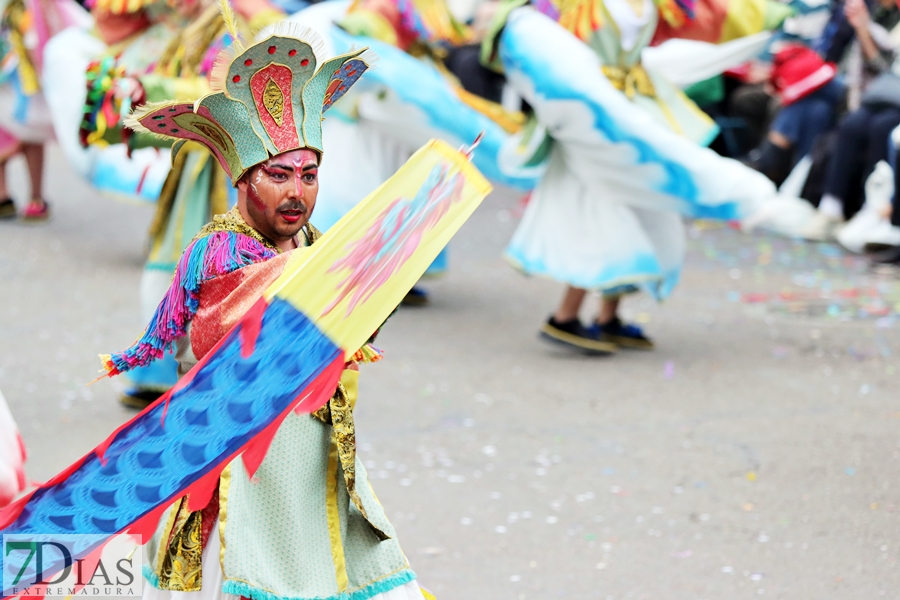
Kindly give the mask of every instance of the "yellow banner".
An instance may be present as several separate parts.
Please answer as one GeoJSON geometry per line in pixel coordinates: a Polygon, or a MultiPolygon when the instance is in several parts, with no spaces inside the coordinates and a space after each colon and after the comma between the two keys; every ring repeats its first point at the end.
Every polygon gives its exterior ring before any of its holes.
{"type": "Polygon", "coordinates": [[[389,179],[346,215],[282,274],[265,292],[268,301],[277,296],[289,302],[317,324],[320,329],[349,354],[356,352],[393,311],[439,253],[492,189],[491,185],[463,154],[441,141],[432,140],[417,152],[389,179]]]}

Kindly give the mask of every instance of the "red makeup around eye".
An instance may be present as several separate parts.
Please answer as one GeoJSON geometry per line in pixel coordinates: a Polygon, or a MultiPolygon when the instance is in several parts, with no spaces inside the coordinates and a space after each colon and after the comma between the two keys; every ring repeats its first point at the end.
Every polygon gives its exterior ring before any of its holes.
{"type": "Polygon", "coordinates": [[[260,170],[268,176],[273,177],[278,175],[283,176],[288,175],[283,170],[275,168],[271,168],[263,164],[264,165],[260,165],[260,170]]]}

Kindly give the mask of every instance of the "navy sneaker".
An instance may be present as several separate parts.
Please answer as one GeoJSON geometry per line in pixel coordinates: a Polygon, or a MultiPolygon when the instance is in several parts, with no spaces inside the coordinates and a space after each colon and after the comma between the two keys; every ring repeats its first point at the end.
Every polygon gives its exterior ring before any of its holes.
{"type": "Polygon", "coordinates": [[[594,336],[598,340],[611,343],[621,347],[636,349],[654,349],[654,344],[650,339],[645,336],[641,328],[635,325],[623,323],[617,316],[609,322],[604,324],[595,323],[586,330],[588,334],[594,336]]]}
{"type": "Polygon", "coordinates": [[[583,327],[579,319],[574,319],[564,322],[558,322],[551,316],[540,330],[540,336],[549,341],[593,355],[606,354],[612,354],[617,350],[616,345],[607,341],[600,340],[583,327]]]}

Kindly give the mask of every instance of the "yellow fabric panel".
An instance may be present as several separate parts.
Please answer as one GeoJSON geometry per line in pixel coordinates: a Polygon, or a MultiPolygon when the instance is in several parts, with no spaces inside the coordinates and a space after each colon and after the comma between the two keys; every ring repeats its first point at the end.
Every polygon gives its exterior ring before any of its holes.
{"type": "Polygon", "coordinates": [[[764,28],[766,9],[766,0],[728,0],[728,11],[722,27],[722,33],[719,42],[722,43],[761,32],[764,28]]]}
{"type": "Polygon", "coordinates": [[[228,499],[231,480],[231,464],[225,467],[220,477],[219,490],[219,521],[218,534],[220,537],[220,548],[219,563],[223,574],[225,573],[225,569],[224,565],[226,548],[226,540],[225,535],[228,516],[228,499]]]}
{"type": "Polygon", "coordinates": [[[491,119],[508,133],[512,134],[517,133],[522,129],[525,123],[525,115],[521,112],[510,112],[504,109],[502,105],[480,97],[467,91],[461,87],[454,85],[453,88],[460,100],[475,110],[491,119]]]}
{"type": "Polygon", "coordinates": [[[347,369],[343,371],[340,381],[344,388],[351,410],[354,410],[358,398],[359,376],[359,371],[347,369]]]}
{"type": "Polygon", "coordinates": [[[27,96],[31,96],[40,91],[39,77],[24,38],[30,31],[33,25],[31,16],[22,0],[9,3],[4,12],[3,19],[8,29],[8,40],[14,53],[18,59],[18,75],[22,91],[27,96]]]}
{"type": "Polygon", "coordinates": [[[347,214],[304,254],[305,261],[289,265],[281,277],[263,294],[269,302],[275,295],[289,302],[317,324],[318,328],[351,357],[385,320],[492,188],[486,179],[469,161],[467,157],[444,142],[433,140],[417,152],[389,179],[347,214]],[[421,223],[422,214],[416,214],[414,219],[404,218],[400,232],[407,236],[404,247],[398,248],[397,233],[392,233],[389,239],[383,239],[391,225],[380,227],[376,224],[388,215],[392,208],[402,207],[415,197],[442,168],[444,185],[459,185],[457,198],[428,216],[438,220],[432,223],[421,223]],[[377,261],[384,246],[391,254],[394,266],[388,267],[377,261]]]}
{"type": "Polygon", "coordinates": [[[349,586],[349,580],[346,568],[346,564],[340,527],[340,517],[338,503],[338,448],[332,437],[327,470],[326,498],[327,522],[338,591],[342,593],[346,591],[349,586]]]}

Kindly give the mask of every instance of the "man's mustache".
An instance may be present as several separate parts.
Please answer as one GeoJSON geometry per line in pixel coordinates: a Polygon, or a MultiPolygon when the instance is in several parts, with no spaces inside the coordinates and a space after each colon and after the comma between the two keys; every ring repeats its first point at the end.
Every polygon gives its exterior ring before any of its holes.
{"type": "Polygon", "coordinates": [[[277,207],[275,211],[296,211],[302,213],[307,212],[307,206],[301,202],[285,202],[277,207]]]}

